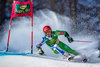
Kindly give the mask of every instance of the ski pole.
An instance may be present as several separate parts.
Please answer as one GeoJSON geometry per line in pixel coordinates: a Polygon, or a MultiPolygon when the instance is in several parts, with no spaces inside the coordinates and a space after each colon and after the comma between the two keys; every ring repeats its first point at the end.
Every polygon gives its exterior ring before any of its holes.
{"type": "Polygon", "coordinates": [[[74,40],[74,42],[83,42],[92,43],[92,41],[86,41],[74,40]]]}

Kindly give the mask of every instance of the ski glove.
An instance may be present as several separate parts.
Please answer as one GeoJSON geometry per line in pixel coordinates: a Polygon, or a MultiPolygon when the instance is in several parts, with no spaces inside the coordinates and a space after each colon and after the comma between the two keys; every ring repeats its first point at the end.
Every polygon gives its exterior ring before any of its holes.
{"type": "Polygon", "coordinates": [[[69,43],[73,42],[74,41],[73,38],[69,37],[68,39],[69,43]]]}
{"type": "Polygon", "coordinates": [[[44,53],[44,52],[41,47],[35,47],[38,49],[39,53],[39,55],[43,55],[44,53]]]}

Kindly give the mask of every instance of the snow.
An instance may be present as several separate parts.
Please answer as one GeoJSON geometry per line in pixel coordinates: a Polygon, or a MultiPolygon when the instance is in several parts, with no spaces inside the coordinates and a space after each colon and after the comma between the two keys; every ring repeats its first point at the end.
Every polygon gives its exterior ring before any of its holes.
{"type": "MultiPolygon", "coordinates": [[[[86,34],[86,30],[83,29],[82,31],[77,33],[78,34],[73,33],[75,34],[70,33],[72,32],[72,24],[71,20],[67,17],[59,15],[49,10],[42,10],[37,12],[34,15],[34,26],[33,30],[34,34],[34,41],[33,50],[35,54],[37,51],[36,47],[35,49],[36,44],[38,44],[41,40],[44,35],[43,31],[42,30],[45,25],[47,25],[51,26],[52,30],[62,30],[67,31],[74,40],[80,40],[93,41],[93,43],[80,43],[78,42],[68,43],[67,37],[66,39],[64,36],[59,36],[59,40],[63,42],[69,46],[73,49],[79,52],[84,54],[88,57],[90,58],[90,63],[80,63],[68,62],[56,60],[50,59],[41,58],[28,56],[0,56],[0,67],[63,67],[61,66],[66,67],[96,67],[100,66],[100,58],[97,58],[99,54],[99,51],[97,50],[98,44],[98,39],[95,39],[97,38],[93,36],[95,35],[88,35],[86,34]]],[[[23,17],[25,18],[19,18],[18,20],[14,20],[12,24],[11,31],[10,41],[9,46],[9,51],[16,52],[26,52],[32,50],[30,49],[31,45],[31,19],[27,18],[23,17]]],[[[0,50],[5,50],[6,48],[8,32],[8,27],[9,24],[7,23],[5,27],[7,27],[7,28],[4,28],[7,30],[3,35],[2,39],[0,41],[0,50]]],[[[45,43],[42,47],[46,55],[48,55],[49,57],[58,58],[62,56],[60,55],[55,55],[45,43]]]]}
{"type": "Polygon", "coordinates": [[[37,57],[25,56],[20,56],[14,55],[16,56],[12,56],[8,55],[10,56],[1,56],[0,59],[0,67],[63,67],[61,66],[66,67],[100,67],[100,63],[79,63],[69,62],[57,60],[47,59],[37,57]]]}

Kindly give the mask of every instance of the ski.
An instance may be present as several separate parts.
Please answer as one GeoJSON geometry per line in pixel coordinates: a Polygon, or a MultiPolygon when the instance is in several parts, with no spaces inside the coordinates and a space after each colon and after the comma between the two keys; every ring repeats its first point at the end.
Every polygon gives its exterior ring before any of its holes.
{"type": "Polygon", "coordinates": [[[79,57],[79,59],[75,59],[74,57],[67,58],[67,57],[64,59],[59,58],[51,57],[45,54],[41,55],[37,53],[30,54],[32,53],[28,52],[26,53],[18,52],[10,52],[0,51],[0,56],[4,56],[13,55],[18,55],[27,56],[36,57],[48,59],[57,60],[61,61],[74,62],[81,62],[86,63],[87,61],[87,59],[86,58],[82,60],[81,61],[79,57]]]}
{"type": "Polygon", "coordinates": [[[89,60],[85,57],[84,58],[80,56],[71,56],[69,57],[64,58],[68,60],[66,61],[73,62],[81,62],[85,63],[89,60]]]}

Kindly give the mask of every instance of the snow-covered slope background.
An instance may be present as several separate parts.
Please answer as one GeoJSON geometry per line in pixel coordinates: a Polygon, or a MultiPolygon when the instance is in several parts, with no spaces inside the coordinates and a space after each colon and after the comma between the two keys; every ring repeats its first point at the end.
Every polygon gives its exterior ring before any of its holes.
{"type": "MultiPolygon", "coordinates": [[[[39,42],[42,38],[44,35],[43,31],[42,30],[45,25],[47,25],[51,26],[52,30],[63,30],[67,31],[74,40],[86,40],[93,41],[93,43],[80,43],[78,42],[68,43],[67,39],[63,36],[59,36],[59,40],[63,41],[65,43],[71,47],[72,49],[76,50],[81,53],[89,57],[89,62],[96,62],[94,63],[90,63],[86,64],[80,63],[76,63],[61,61],[46,59],[36,57],[24,56],[0,56],[0,67],[31,67],[42,67],[46,66],[49,67],[62,67],[60,66],[67,67],[65,66],[71,67],[75,67],[75,64],[78,67],[87,67],[85,66],[92,67],[90,66],[96,67],[100,66],[100,59],[96,57],[99,55],[99,51],[97,49],[98,45],[98,41],[94,35],[86,35],[86,32],[83,28],[83,31],[76,34],[72,33],[72,29],[73,29],[72,25],[73,23],[68,17],[62,16],[51,11],[47,10],[41,10],[43,11],[38,11],[38,12],[34,14],[34,30],[33,28],[34,36],[34,43],[33,50],[34,48],[34,53],[38,52],[37,51],[35,47],[39,42]]],[[[29,52],[31,47],[31,19],[29,18],[19,18],[18,20],[14,20],[12,23],[11,34],[10,38],[9,51],[14,52],[29,52]]],[[[9,23],[6,23],[5,26],[5,32],[1,34],[3,34],[2,40],[1,38],[0,40],[0,50],[5,50],[6,48],[7,39],[8,33],[9,23]]],[[[62,55],[57,55],[53,54],[49,47],[45,44],[42,47],[46,55],[50,57],[56,58],[60,58],[61,56],[62,55]]]]}
{"type": "Polygon", "coordinates": [[[0,57],[0,67],[100,67],[100,64],[98,63],[79,63],[71,62],[61,61],[49,59],[40,58],[34,57],[20,56],[3,56],[5,57],[0,57]]]}

